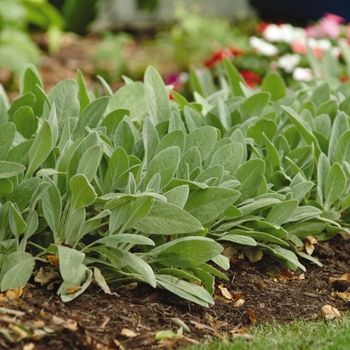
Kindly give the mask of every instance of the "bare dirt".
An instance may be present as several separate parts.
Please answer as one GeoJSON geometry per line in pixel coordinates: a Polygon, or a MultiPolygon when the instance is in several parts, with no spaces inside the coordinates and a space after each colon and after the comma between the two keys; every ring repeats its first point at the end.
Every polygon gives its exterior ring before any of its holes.
{"type": "Polygon", "coordinates": [[[226,271],[229,281],[216,280],[215,305],[205,308],[180,299],[168,292],[154,289],[145,285],[128,285],[114,290],[119,296],[108,295],[94,286],[90,288],[81,296],[69,303],[62,303],[55,291],[49,291],[32,282],[26,286],[21,297],[9,300],[4,294],[0,300],[0,313],[0,349],[91,349],[146,349],[159,348],[172,349],[226,335],[231,337],[235,334],[248,333],[251,325],[260,325],[268,322],[287,323],[299,318],[306,320],[314,320],[321,319],[321,308],[325,305],[331,305],[341,312],[350,311],[350,302],[340,298],[350,291],[350,283],[346,279],[333,281],[334,278],[339,278],[350,272],[350,243],[339,235],[329,241],[316,244],[313,255],[325,265],[321,268],[303,261],[308,270],[304,273],[301,271],[293,272],[281,267],[271,258],[266,256],[260,262],[252,264],[244,260],[233,258],[230,270],[226,271]],[[160,331],[171,330],[176,334],[180,328],[179,319],[191,330],[180,337],[163,337],[157,340],[160,331]]]}
{"type": "MultiPolygon", "coordinates": [[[[329,241],[316,244],[313,256],[324,264],[322,268],[304,261],[307,271],[292,272],[283,268],[274,260],[267,256],[257,263],[252,264],[235,256],[231,262],[231,268],[225,272],[229,281],[216,280],[215,305],[205,308],[180,299],[168,292],[154,289],[148,286],[131,284],[114,290],[119,296],[106,294],[93,285],[83,295],[67,304],[61,302],[55,290],[49,291],[32,281],[17,295],[0,294],[0,349],[46,350],[89,349],[150,349],[155,348],[174,349],[219,337],[249,333],[250,327],[270,322],[287,323],[299,318],[310,320],[321,319],[321,307],[328,304],[342,312],[350,311],[350,303],[339,296],[348,296],[350,282],[346,279],[332,281],[350,272],[350,243],[339,235],[329,241]],[[180,332],[177,337],[160,336],[159,331],[180,332]],[[190,332],[181,333],[179,319],[189,328],[190,332]]],[[[40,68],[46,90],[65,78],[75,78],[77,68],[82,71],[88,84],[94,84],[93,69],[91,59],[96,39],[92,37],[82,40],[67,36],[59,53],[53,56],[46,55],[40,68]]]]}

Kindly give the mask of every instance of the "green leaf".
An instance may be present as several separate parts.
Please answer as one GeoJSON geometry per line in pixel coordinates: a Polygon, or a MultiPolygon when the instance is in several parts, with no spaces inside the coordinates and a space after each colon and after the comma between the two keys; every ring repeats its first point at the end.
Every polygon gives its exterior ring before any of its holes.
{"type": "Polygon", "coordinates": [[[145,160],[144,160],[147,167],[148,167],[150,162],[156,153],[156,147],[158,146],[159,142],[159,138],[158,133],[154,125],[147,116],[144,122],[143,127],[143,142],[145,153],[145,160]]]}
{"type": "Polygon", "coordinates": [[[38,122],[34,115],[32,108],[31,108],[27,106],[23,106],[16,111],[14,115],[13,120],[16,126],[17,131],[23,135],[26,139],[30,139],[35,132],[36,131],[38,122]]]}
{"type": "Polygon", "coordinates": [[[92,271],[85,266],[86,265],[81,264],[76,272],[73,277],[69,280],[64,280],[57,292],[58,295],[61,295],[61,300],[64,302],[68,302],[74,299],[85,291],[92,282],[92,271]],[[81,287],[75,292],[71,294],[70,288],[81,287]]]}
{"type": "Polygon", "coordinates": [[[314,183],[311,181],[305,181],[300,183],[299,183],[291,187],[292,198],[298,200],[299,202],[303,200],[304,196],[314,187],[314,183]]]}
{"type": "Polygon", "coordinates": [[[338,200],[343,193],[346,187],[347,179],[345,174],[342,168],[339,163],[334,163],[331,167],[326,180],[325,193],[325,200],[324,205],[325,209],[329,209],[330,206],[337,200],[338,200]]]}
{"type": "Polygon", "coordinates": [[[96,145],[91,147],[86,150],[79,161],[79,162],[76,173],[85,175],[88,181],[91,181],[95,175],[98,167],[100,163],[102,156],[102,150],[100,145],[96,145]]]}
{"type": "Polygon", "coordinates": [[[50,186],[47,189],[42,196],[42,206],[45,219],[51,229],[56,236],[59,228],[62,208],[62,202],[60,193],[57,187],[49,178],[45,178],[46,181],[50,182],[50,186]]]}
{"type": "Polygon", "coordinates": [[[62,245],[57,245],[59,260],[59,267],[60,273],[64,281],[69,280],[73,277],[80,267],[85,257],[85,254],[72,248],[66,247],[62,245]]]}
{"type": "Polygon", "coordinates": [[[174,188],[170,190],[165,193],[164,194],[168,202],[176,205],[181,208],[183,208],[188,198],[189,192],[189,186],[187,185],[181,185],[179,186],[174,188]]]}
{"type": "Polygon", "coordinates": [[[201,230],[203,230],[201,223],[195,218],[184,210],[173,204],[165,202],[155,201],[151,210],[148,215],[133,227],[137,230],[149,234],[156,234],[169,235],[191,233],[201,230]]]}
{"type": "Polygon", "coordinates": [[[6,197],[10,195],[13,190],[14,187],[12,182],[10,180],[6,179],[0,179],[0,200],[4,197],[6,197]]]}
{"type": "Polygon", "coordinates": [[[164,266],[169,266],[185,268],[191,268],[205,263],[221,253],[223,249],[222,245],[218,244],[214,240],[204,237],[183,237],[154,248],[150,253],[157,255],[156,260],[159,263],[164,266]]]}
{"type": "Polygon", "coordinates": [[[225,57],[224,58],[224,68],[230,84],[233,97],[234,96],[245,96],[240,84],[241,83],[245,85],[245,83],[242,77],[236,68],[232,63],[230,60],[225,57]]]}
{"type": "Polygon", "coordinates": [[[27,179],[31,177],[35,171],[40,167],[50,154],[53,147],[53,137],[50,125],[45,119],[39,131],[36,135],[34,140],[29,150],[28,157],[29,155],[29,163],[25,177],[27,179]]]}
{"type": "Polygon", "coordinates": [[[157,173],[159,173],[161,177],[161,181],[160,188],[164,188],[172,179],[176,171],[180,161],[180,151],[179,147],[175,146],[171,146],[157,154],[151,161],[148,168],[145,176],[143,180],[143,188],[145,189],[148,183],[153,176],[157,173]]]}
{"type": "Polygon", "coordinates": [[[26,168],[22,165],[17,163],[6,161],[0,160],[0,179],[4,179],[13,177],[14,176],[18,175],[24,172],[26,168]]]}
{"type": "Polygon", "coordinates": [[[145,89],[143,83],[139,82],[134,82],[123,86],[117,90],[115,94],[111,97],[107,111],[109,112],[113,111],[117,109],[125,109],[130,110],[130,116],[131,120],[144,120],[147,114],[147,107],[145,97],[145,89]]]}
{"type": "Polygon", "coordinates": [[[152,267],[135,254],[129,253],[117,248],[113,248],[113,254],[115,254],[125,267],[122,269],[132,273],[135,277],[142,276],[142,280],[150,285],[154,288],[156,287],[156,279],[152,267]]]}
{"type": "Polygon", "coordinates": [[[323,211],[315,207],[309,205],[305,205],[303,206],[297,207],[293,214],[286,222],[300,222],[316,218],[319,218],[323,211]]]}
{"type": "Polygon", "coordinates": [[[270,93],[272,101],[276,101],[286,96],[287,92],[286,84],[285,82],[279,73],[275,71],[269,71],[263,79],[261,89],[266,92],[270,93]]]}
{"type": "Polygon", "coordinates": [[[118,234],[101,238],[93,242],[93,245],[99,244],[113,248],[118,248],[121,243],[127,243],[133,245],[142,245],[153,246],[156,244],[149,238],[144,236],[133,234],[123,233],[119,233],[121,234],[118,234]]]}
{"type": "Polygon", "coordinates": [[[122,174],[128,170],[130,166],[128,156],[124,149],[121,147],[117,147],[113,153],[108,163],[108,166],[104,181],[104,189],[105,193],[112,192],[115,190],[118,178],[122,174]]]}
{"type": "Polygon", "coordinates": [[[249,203],[243,205],[239,207],[239,209],[242,213],[242,215],[254,214],[257,211],[261,211],[281,202],[280,199],[276,198],[259,198],[261,199],[256,199],[249,203]]]}
{"type": "Polygon", "coordinates": [[[216,150],[212,157],[210,162],[210,166],[222,165],[226,171],[232,174],[237,170],[243,160],[244,151],[243,150],[243,146],[239,143],[233,142],[235,143],[229,143],[223,146],[216,150]]]}
{"type": "Polygon", "coordinates": [[[329,84],[326,82],[324,82],[324,83],[317,87],[312,94],[310,100],[315,103],[315,104],[317,107],[323,103],[329,101],[331,92],[329,84]]]}
{"type": "MultiPolygon", "coordinates": [[[[258,231],[247,230],[239,229],[234,229],[220,238],[220,239],[224,240],[226,236],[231,235],[242,237],[243,236],[252,238],[256,244],[255,240],[257,240],[265,242],[269,242],[279,244],[279,245],[288,247],[289,245],[286,241],[272,234],[264,232],[258,231]]],[[[238,241],[234,241],[229,239],[227,240],[230,241],[241,244],[245,244],[247,245],[246,243],[242,243],[238,241]]],[[[249,245],[253,245],[254,246],[253,244],[249,244],[249,245]]]]}
{"type": "Polygon", "coordinates": [[[163,137],[155,149],[154,155],[155,154],[157,154],[163,150],[168,148],[172,146],[178,146],[180,150],[181,155],[183,151],[185,146],[185,135],[183,131],[181,130],[175,130],[168,133],[168,134],[163,137]]]}
{"type": "Polygon", "coordinates": [[[277,204],[271,209],[266,217],[266,221],[277,225],[281,225],[288,221],[288,220],[293,214],[297,208],[299,203],[298,200],[288,200],[277,204]]]}
{"type": "MultiPolygon", "coordinates": [[[[330,162],[333,162],[336,147],[338,147],[339,141],[343,133],[349,130],[349,124],[348,117],[345,113],[341,112],[336,116],[331,129],[331,130],[328,153],[328,157],[330,162]]],[[[344,146],[341,147],[344,147],[346,144],[346,139],[344,139],[342,143],[344,146]]],[[[341,152],[341,149],[339,145],[339,149],[338,152],[341,152]]],[[[346,154],[345,152],[343,153],[342,151],[342,154],[346,154]]]]}
{"type": "Polygon", "coordinates": [[[270,94],[266,92],[259,92],[261,93],[256,93],[250,97],[245,100],[240,106],[241,116],[243,121],[247,121],[250,117],[254,116],[258,116],[258,117],[262,116],[264,110],[268,104],[270,100],[270,94]]]}
{"type": "Polygon", "coordinates": [[[80,106],[80,115],[84,109],[90,104],[90,100],[88,92],[84,81],[82,72],[78,69],[77,72],[77,81],[79,90],[78,91],[78,98],[80,106]]]}
{"type": "Polygon", "coordinates": [[[60,234],[59,241],[63,241],[68,245],[76,246],[80,237],[79,232],[84,224],[86,216],[86,212],[85,207],[81,206],[74,210],[72,208],[70,211],[67,219],[65,220],[63,229],[60,229],[60,234]]]}
{"type": "Polygon", "coordinates": [[[297,256],[291,251],[287,249],[281,247],[277,245],[271,244],[269,246],[263,245],[260,244],[264,251],[265,251],[274,256],[282,262],[280,263],[284,263],[288,264],[286,266],[292,270],[296,270],[299,266],[303,271],[306,271],[306,269],[298,260],[297,256]]]}
{"type": "Polygon", "coordinates": [[[206,189],[201,189],[191,192],[184,208],[187,212],[199,220],[202,224],[206,224],[217,218],[218,216],[222,215],[227,208],[231,205],[239,198],[240,194],[238,191],[232,189],[217,187],[210,187],[206,189]]]}
{"type": "Polygon", "coordinates": [[[218,136],[217,129],[213,127],[209,126],[203,126],[196,129],[187,135],[185,142],[185,150],[188,150],[193,147],[197,147],[200,153],[202,161],[205,160],[210,153],[214,146],[218,136]]]}
{"type": "Polygon", "coordinates": [[[72,208],[76,209],[77,208],[90,205],[95,201],[97,195],[94,189],[89,182],[86,176],[81,174],[77,174],[71,178],[69,183],[73,199],[72,200],[72,208]]]}
{"type": "Polygon", "coordinates": [[[48,98],[52,104],[54,103],[56,107],[57,116],[59,121],[63,120],[67,117],[77,117],[79,114],[79,103],[77,98],[78,90],[78,85],[76,81],[72,79],[67,79],[60,82],[54,86],[48,95],[48,98]]]}
{"type": "Polygon", "coordinates": [[[262,145],[262,141],[264,140],[265,141],[267,137],[271,141],[277,132],[277,127],[276,123],[272,120],[264,119],[259,119],[255,124],[255,125],[250,126],[247,131],[247,136],[253,138],[257,144],[262,145]],[[265,139],[263,136],[265,133],[265,139]]]}
{"type": "Polygon", "coordinates": [[[19,108],[26,106],[32,108],[34,105],[36,100],[35,95],[30,92],[28,92],[16,99],[12,102],[11,106],[8,111],[9,116],[12,118],[19,108]]]}
{"type": "Polygon", "coordinates": [[[338,141],[335,148],[334,155],[334,162],[339,162],[337,163],[342,164],[344,160],[345,161],[350,162],[350,130],[346,130],[348,131],[343,132],[338,141]]]}
{"type": "Polygon", "coordinates": [[[119,124],[116,130],[114,137],[114,148],[121,147],[125,150],[127,154],[131,155],[136,140],[135,139],[134,131],[129,123],[125,117],[119,124]]]}
{"type": "Polygon", "coordinates": [[[169,291],[182,298],[186,300],[191,301],[205,307],[210,306],[207,304],[215,304],[211,296],[206,290],[199,286],[177,278],[172,276],[158,274],[160,275],[156,275],[157,286],[169,291]]]}
{"type": "Polygon", "coordinates": [[[81,114],[79,118],[75,129],[73,135],[73,140],[77,139],[80,137],[84,136],[87,127],[91,129],[95,128],[101,120],[109,102],[109,97],[101,97],[95,100],[86,107],[81,114]]]}
{"type": "Polygon", "coordinates": [[[34,115],[40,117],[42,116],[45,100],[43,96],[38,87],[43,88],[43,84],[37,68],[32,64],[28,64],[26,69],[22,71],[20,78],[20,92],[22,96],[28,92],[30,92],[35,95],[36,99],[35,103],[33,107],[34,115]]]}
{"type": "Polygon", "coordinates": [[[226,241],[231,242],[237,244],[249,246],[257,246],[257,243],[254,238],[247,236],[242,235],[234,233],[229,233],[222,236],[217,240],[222,241],[226,241]]]}
{"type": "Polygon", "coordinates": [[[162,121],[171,119],[170,118],[171,111],[170,106],[170,102],[167,91],[161,76],[154,68],[150,66],[146,69],[144,79],[145,96],[147,105],[148,114],[150,118],[154,125],[155,125],[162,121]]]}
{"type": "Polygon", "coordinates": [[[27,227],[26,223],[21,214],[11,202],[11,206],[9,210],[9,225],[12,232],[16,237],[23,233],[27,227]]]}
{"type": "MultiPolygon", "coordinates": [[[[2,161],[6,160],[9,152],[12,146],[16,133],[16,128],[15,124],[11,122],[8,122],[1,125],[0,126],[0,141],[1,139],[0,148],[0,161],[2,161]]],[[[0,167],[1,170],[3,168],[1,167],[0,167]]]]}
{"type": "Polygon", "coordinates": [[[290,119],[296,127],[303,138],[308,145],[313,145],[315,150],[315,154],[318,159],[320,152],[321,154],[321,150],[319,146],[317,138],[313,135],[311,131],[308,127],[307,125],[295,111],[289,107],[285,106],[281,106],[287,113],[290,119]]]}
{"type": "Polygon", "coordinates": [[[130,110],[124,109],[118,109],[111,112],[107,115],[105,117],[102,121],[100,125],[101,126],[105,126],[107,129],[106,135],[112,135],[114,134],[116,129],[119,124],[124,118],[125,116],[129,117],[130,115],[130,110]]]}
{"type": "Polygon", "coordinates": [[[1,286],[1,290],[2,292],[9,289],[13,290],[20,286],[24,287],[27,283],[31,276],[35,263],[33,256],[30,254],[25,252],[21,252],[13,252],[7,255],[3,263],[0,276],[1,286]]]}
{"type": "Polygon", "coordinates": [[[233,175],[237,180],[241,183],[237,190],[241,192],[241,201],[245,200],[252,197],[257,190],[264,176],[265,168],[265,162],[260,159],[251,159],[240,166],[233,175]]]}

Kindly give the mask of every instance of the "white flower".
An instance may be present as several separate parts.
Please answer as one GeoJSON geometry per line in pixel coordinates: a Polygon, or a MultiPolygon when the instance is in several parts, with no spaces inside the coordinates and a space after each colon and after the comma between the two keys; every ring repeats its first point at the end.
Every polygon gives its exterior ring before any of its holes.
{"type": "Polygon", "coordinates": [[[265,29],[263,33],[263,36],[267,41],[272,42],[283,42],[290,43],[296,40],[304,39],[306,36],[305,30],[303,28],[295,27],[289,24],[275,25],[277,24],[269,24],[265,29]]]}
{"type": "Polygon", "coordinates": [[[260,53],[266,56],[272,56],[277,54],[279,52],[278,51],[277,47],[269,43],[262,39],[253,36],[249,38],[250,45],[252,46],[253,50],[254,49],[259,53],[260,53]]]}
{"type": "Polygon", "coordinates": [[[279,58],[277,62],[278,67],[279,67],[285,70],[286,71],[284,72],[291,73],[294,69],[300,62],[300,55],[296,54],[285,54],[285,55],[279,58]]]}
{"type": "Polygon", "coordinates": [[[310,81],[314,78],[312,69],[307,68],[298,67],[294,69],[293,74],[293,79],[297,81],[310,81]]]}
{"type": "Polygon", "coordinates": [[[318,40],[314,38],[308,38],[307,43],[308,45],[311,49],[316,48],[323,49],[321,50],[326,51],[330,49],[331,49],[332,45],[330,41],[325,39],[322,39],[318,40]]]}

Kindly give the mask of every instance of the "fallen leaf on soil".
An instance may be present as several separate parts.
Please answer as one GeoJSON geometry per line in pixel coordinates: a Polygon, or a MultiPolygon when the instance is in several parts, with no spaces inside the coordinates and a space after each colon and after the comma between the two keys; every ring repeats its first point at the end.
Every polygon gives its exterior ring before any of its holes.
{"type": "Polygon", "coordinates": [[[253,281],[255,285],[257,285],[259,288],[264,289],[266,287],[264,283],[256,279],[253,280],[255,281],[253,281]]]}
{"type": "Polygon", "coordinates": [[[4,293],[6,293],[6,298],[10,300],[17,299],[21,297],[23,293],[23,289],[21,285],[15,289],[11,290],[8,290],[4,293]]]}
{"type": "Polygon", "coordinates": [[[350,292],[336,292],[332,293],[332,297],[333,295],[337,296],[345,301],[350,301],[350,292]]]}
{"type": "Polygon", "coordinates": [[[229,259],[230,261],[233,257],[237,257],[238,253],[237,249],[231,246],[226,247],[223,251],[222,254],[223,255],[229,259]]]}
{"type": "Polygon", "coordinates": [[[207,329],[213,331],[214,331],[214,328],[210,327],[206,325],[195,321],[191,321],[191,325],[192,323],[195,327],[196,328],[200,330],[207,329]]]}
{"type": "Polygon", "coordinates": [[[123,328],[121,332],[121,335],[125,336],[129,338],[132,338],[137,336],[138,334],[131,330],[126,328],[123,328]]]}
{"type": "Polygon", "coordinates": [[[34,343],[31,343],[27,344],[23,346],[23,350],[35,350],[36,348],[35,344],[34,343]]]}
{"type": "Polygon", "coordinates": [[[229,300],[233,300],[233,298],[232,294],[228,291],[226,287],[223,286],[223,284],[219,284],[218,287],[220,289],[221,293],[225,298],[229,300]]]}
{"type": "Polygon", "coordinates": [[[321,309],[321,315],[323,319],[328,321],[330,320],[339,319],[341,316],[341,314],[338,309],[335,308],[330,305],[324,305],[321,309]]]}
{"type": "Polygon", "coordinates": [[[239,307],[243,305],[245,301],[244,299],[238,299],[234,304],[233,306],[235,307],[239,307]]]}
{"type": "Polygon", "coordinates": [[[335,278],[331,277],[330,278],[329,280],[335,290],[339,292],[343,292],[347,291],[350,287],[350,273],[345,273],[344,275],[339,278],[335,278]]]}
{"type": "Polygon", "coordinates": [[[23,327],[16,324],[9,324],[8,328],[20,338],[23,339],[28,338],[26,337],[31,336],[31,332],[23,327]]]}
{"type": "Polygon", "coordinates": [[[307,236],[305,242],[305,249],[308,255],[312,255],[315,249],[315,245],[318,244],[318,240],[315,238],[311,236],[307,236]]]}
{"type": "Polygon", "coordinates": [[[118,296],[118,297],[120,296],[116,293],[112,292],[111,291],[104,278],[100,270],[96,267],[94,267],[93,278],[93,283],[97,284],[106,294],[118,296]]]}
{"type": "Polygon", "coordinates": [[[41,267],[38,272],[34,279],[35,282],[39,283],[43,286],[48,284],[56,280],[61,279],[60,273],[49,266],[46,267],[41,267]]]}
{"type": "Polygon", "coordinates": [[[79,286],[71,286],[73,287],[69,287],[67,290],[67,295],[70,295],[76,293],[78,291],[83,287],[79,286]]]}
{"type": "Polygon", "coordinates": [[[252,309],[250,308],[249,307],[247,311],[249,320],[252,324],[255,324],[257,320],[255,315],[252,309]]]}
{"type": "Polygon", "coordinates": [[[253,263],[261,260],[263,256],[263,252],[261,251],[260,247],[244,247],[243,250],[244,254],[251,263],[253,263]]]}
{"type": "Polygon", "coordinates": [[[69,319],[65,320],[59,317],[54,315],[53,317],[52,315],[52,321],[54,324],[63,326],[63,327],[72,331],[76,331],[78,330],[78,326],[77,322],[71,319],[69,319]]]}
{"type": "Polygon", "coordinates": [[[50,255],[46,255],[45,258],[45,260],[49,262],[52,265],[56,267],[59,267],[59,258],[58,256],[50,255]]]}

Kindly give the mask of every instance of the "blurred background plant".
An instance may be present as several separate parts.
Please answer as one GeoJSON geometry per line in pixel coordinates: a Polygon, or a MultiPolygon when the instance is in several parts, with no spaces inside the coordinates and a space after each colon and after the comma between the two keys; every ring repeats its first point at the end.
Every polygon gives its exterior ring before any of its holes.
{"type": "Polygon", "coordinates": [[[40,50],[32,40],[29,33],[35,29],[45,30],[48,34],[49,47],[51,51],[57,50],[59,46],[59,39],[61,31],[63,27],[63,19],[55,7],[45,0],[0,0],[0,66],[5,67],[16,73],[20,73],[24,66],[29,62],[34,64],[38,64],[40,59],[40,50]]]}

